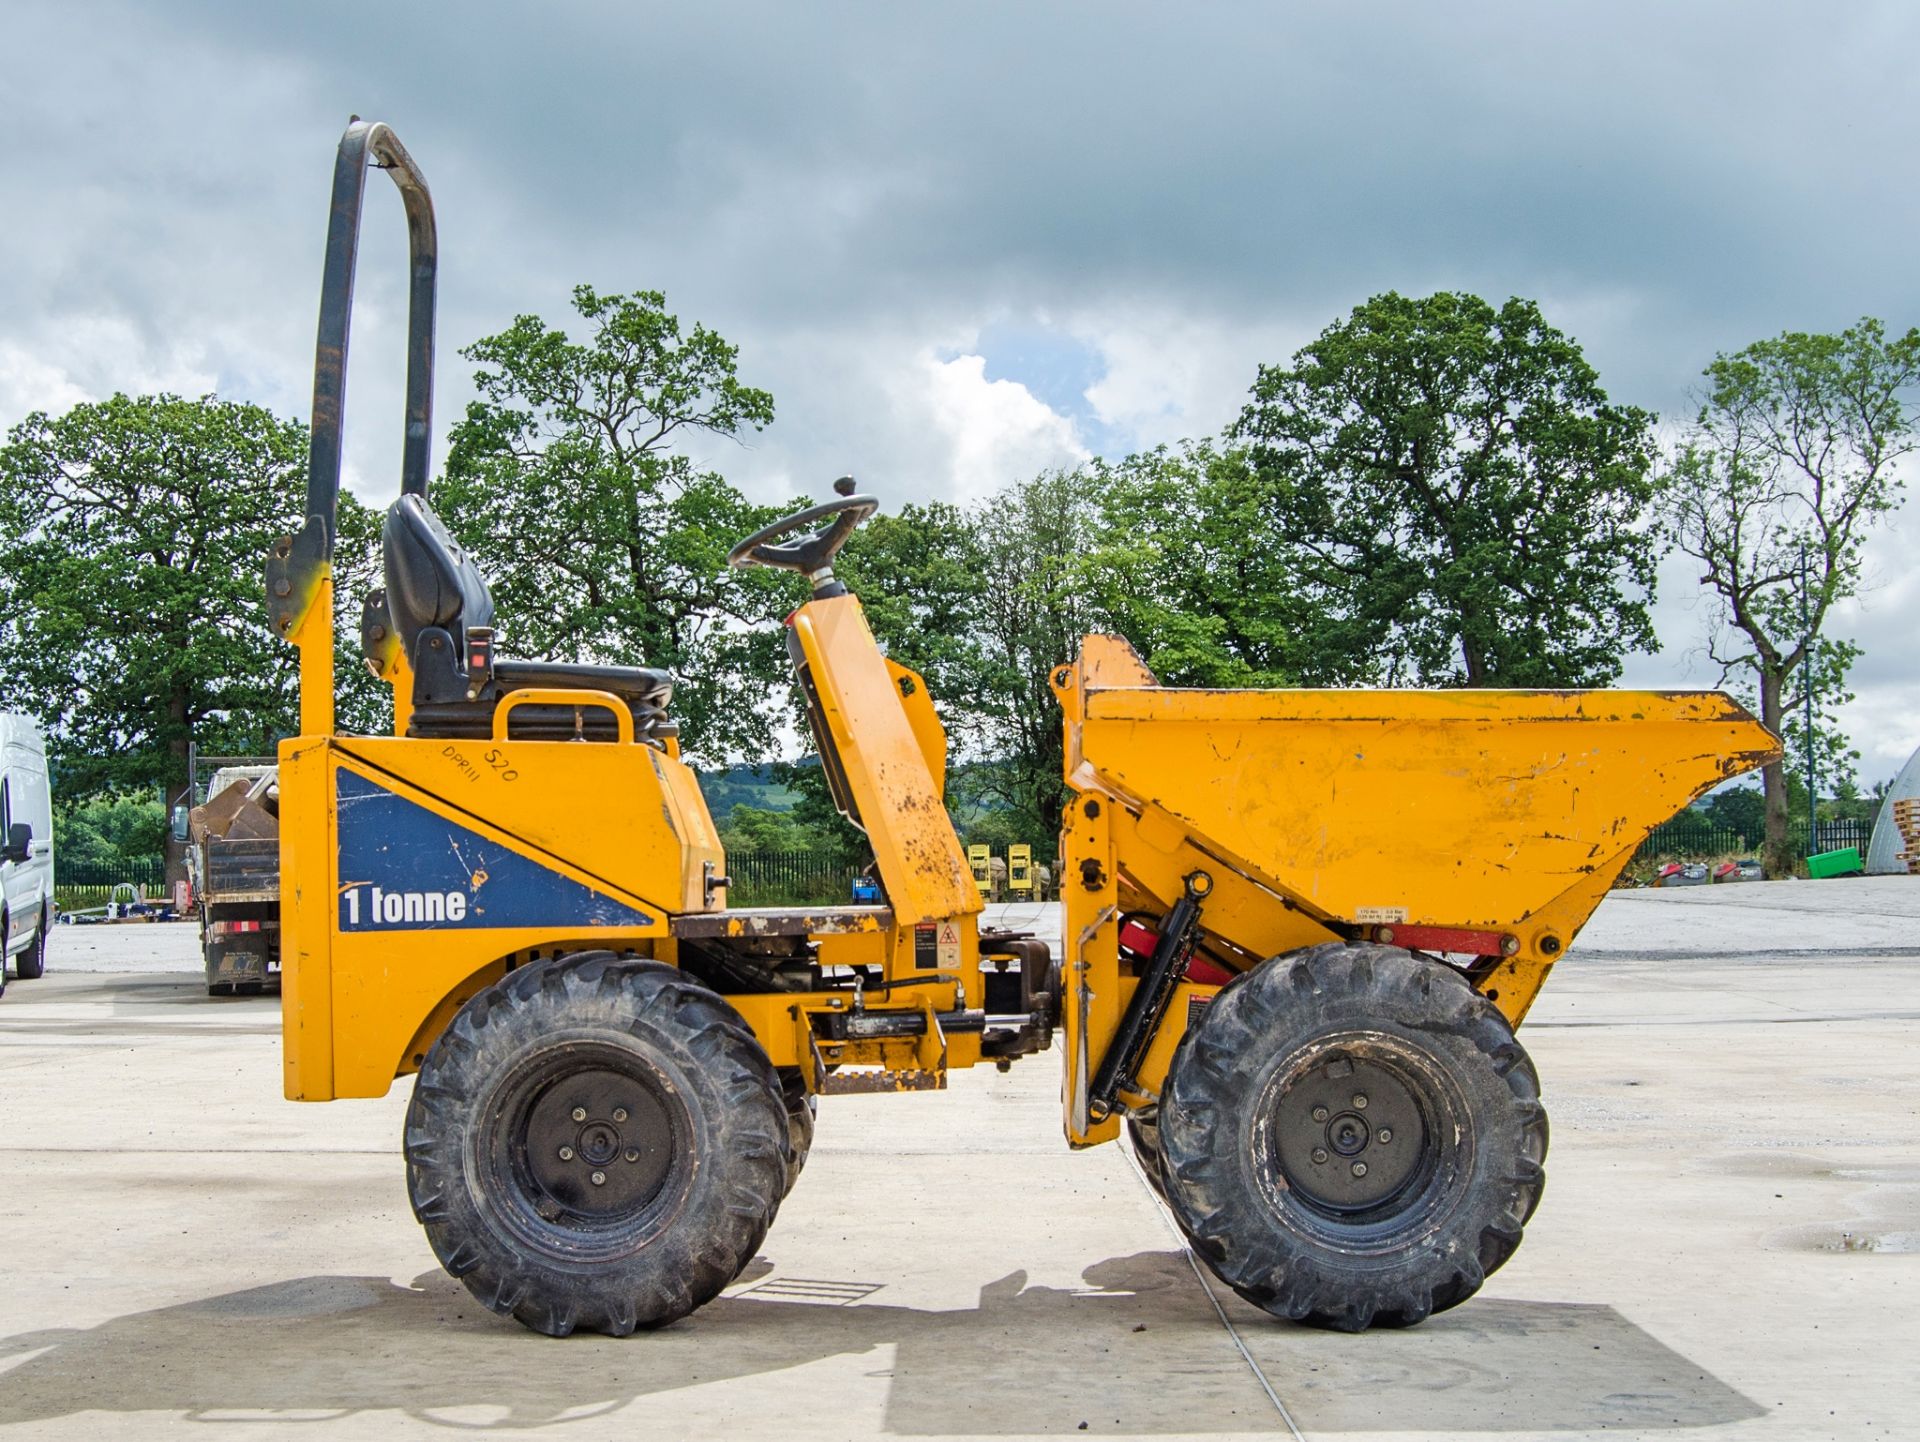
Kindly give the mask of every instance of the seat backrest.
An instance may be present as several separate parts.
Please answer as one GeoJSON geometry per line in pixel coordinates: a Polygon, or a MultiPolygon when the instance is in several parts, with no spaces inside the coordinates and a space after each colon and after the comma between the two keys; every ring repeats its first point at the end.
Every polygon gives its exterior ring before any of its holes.
{"type": "Polygon", "coordinates": [[[420,495],[404,494],[387,510],[382,532],[384,582],[391,619],[409,657],[413,656],[420,631],[437,626],[451,633],[457,656],[465,653],[467,627],[492,626],[494,614],[490,593],[479,570],[420,495]]]}

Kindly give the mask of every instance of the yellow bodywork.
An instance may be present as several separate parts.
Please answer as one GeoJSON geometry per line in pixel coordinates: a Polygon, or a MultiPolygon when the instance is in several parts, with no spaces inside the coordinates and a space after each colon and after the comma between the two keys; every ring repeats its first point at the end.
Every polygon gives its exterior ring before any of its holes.
{"type": "MultiPolygon", "coordinates": [[[[777,913],[725,907],[725,854],[693,771],[679,760],[677,745],[636,742],[626,707],[604,691],[526,690],[501,700],[487,741],[333,735],[331,625],[324,587],[289,636],[300,647],[303,734],[280,745],[284,1071],[287,1096],[302,1100],[377,1096],[414,1069],[461,1005],[515,964],[560,952],[606,948],[674,962],[684,934],[739,941],[765,934],[805,935],[824,966],[867,965],[888,981],[914,982],[865,1003],[928,1016],[922,1035],[815,1043],[811,1019],[847,1009],[846,991],[733,997],[777,1065],[802,1068],[810,1086],[824,1083],[828,1068],[875,1068],[904,1086],[943,1085],[946,1069],[979,1059],[978,1035],[945,1036],[932,1015],[980,1006],[976,889],[944,808],[945,736],[919,676],[881,656],[853,596],[809,601],[790,620],[854,810],[871,837],[890,905],[777,913]],[[607,708],[615,715],[619,740],[607,744],[507,739],[512,709],[531,702],[607,708]],[[368,914],[377,906],[400,906],[395,921],[368,914]]],[[[404,729],[410,670],[396,654],[383,663],[404,729]]]]}
{"type": "MultiPolygon", "coordinates": [[[[635,739],[627,708],[609,692],[543,689],[511,693],[496,706],[491,739],[453,740],[333,735],[329,580],[288,632],[301,651],[303,733],[281,745],[285,1085],[296,1100],[379,1095],[416,1068],[461,1005],[516,964],[562,952],[606,948],[677,964],[682,948],[798,938],[835,983],[823,990],[728,993],[772,1059],[818,1090],[921,1090],[982,1059],[982,859],[960,846],[945,808],[946,739],[921,677],[883,656],[853,595],[817,596],[790,617],[792,650],[835,800],[870,838],[887,905],[763,910],[726,906],[726,858],[696,779],[673,743],[635,739]],[[509,740],[511,712],[523,702],[612,710],[617,741],[509,740]],[[872,1036],[850,1025],[860,1015],[892,1026],[901,1034],[872,1036]],[[845,968],[862,968],[868,992],[850,990],[845,968]]],[[[1065,776],[1072,792],[1061,834],[1063,1103],[1069,1140],[1084,1145],[1113,1137],[1121,1109],[1153,1105],[1180,1036],[1230,973],[1299,947],[1344,938],[1456,953],[1476,985],[1517,1025],[1552,967],[1650,828],[1703,790],[1777,754],[1772,736],[1719,693],[1423,691],[1222,691],[1161,688],[1123,642],[1095,635],[1051,680],[1065,712],[1065,776]],[[1197,872],[1212,884],[1202,907],[1200,953],[1212,970],[1180,982],[1108,1112],[1090,1113],[1087,1089],[1139,983],[1118,944],[1123,915],[1164,916],[1197,872]]],[[[402,729],[410,669],[392,654],[376,666],[395,687],[402,729]]],[[[1030,882],[1030,850],[1015,847],[1009,880],[1030,882]]]]}
{"type": "MultiPolygon", "coordinates": [[[[1123,640],[1095,635],[1051,680],[1065,712],[1065,777],[1074,793],[1062,831],[1065,1106],[1069,1139],[1082,1144],[1111,1138],[1118,1121],[1088,1115],[1086,1088],[1134,986],[1117,963],[1116,924],[1124,912],[1166,913],[1196,869],[1214,882],[1203,911],[1204,948],[1233,970],[1302,946],[1342,939],[1486,951],[1474,983],[1517,1026],[1552,968],[1651,828],[1707,789],[1779,755],[1773,735],[1719,692],[1555,691],[1186,690],[1160,687],[1123,640]]],[[[1172,1005],[1125,1101],[1151,1103],[1193,1001],[1212,992],[1200,986],[1172,1005]]]]}

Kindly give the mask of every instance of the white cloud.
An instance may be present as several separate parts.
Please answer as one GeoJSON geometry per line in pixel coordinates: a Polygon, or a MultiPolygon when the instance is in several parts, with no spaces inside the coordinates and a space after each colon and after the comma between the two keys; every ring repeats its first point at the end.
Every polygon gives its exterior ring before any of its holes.
{"type": "Polygon", "coordinates": [[[904,374],[894,393],[895,404],[910,411],[922,408],[944,442],[947,498],[960,502],[980,499],[1008,484],[1056,467],[1075,466],[1091,457],[1070,420],[1045,405],[1022,384],[1009,380],[986,380],[984,357],[969,354],[942,361],[930,350],[919,355],[916,366],[904,374]]]}
{"type": "Polygon", "coordinates": [[[89,399],[89,393],[76,383],[64,368],[14,342],[0,340],[0,417],[12,422],[34,411],[60,412],[89,399]]]}
{"type": "Polygon", "coordinates": [[[1261,363],[1284,363],[1313,331],[1273,321],[1235,324],[1224,318],[1177,312],[1158,307],[1115,306],[1100,312],[1082,312],[1070,322],[1071,332],[1103,354],[1106,372],[1085,396],[1099,422],[1112,429],[1127,447],[1141,447],[1217,434],[1237,417],[1261,363]]]}
{"type": "Polygon", "coordinates": [[[20,339],[0,339],[0,421],[10,425],[34,410],[60,412],[82,402],[100,400],[119,391],[135,395],[162,391],[195,397],[217,389],[217,377],[198,344],[155,344],[124,315],[63,316],[20,339]]]}

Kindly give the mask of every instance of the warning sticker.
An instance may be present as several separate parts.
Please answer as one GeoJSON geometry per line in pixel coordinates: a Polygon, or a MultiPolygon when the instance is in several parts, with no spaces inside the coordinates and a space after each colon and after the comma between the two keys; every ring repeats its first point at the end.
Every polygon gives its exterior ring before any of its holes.
{"type": "Polygon", "coordinates": [[[1212,995],[1197,994],[1189,996],[1186,1025],[1188,1030],[1192,1030],[1204,1018],[1207,1008],[1213,1000],[1212,995]]]}
{"type": "Polygon", "coordinates": [[[1356,908],[1355,921],[1365,924],[1391,924],[1404,923],[1408,917],[1408,910],[1405,906],[1363,907],[1356,908]]]}
{"type": "Polygon", "coordinates": [[[940,964],[939,925],[935,923],[918,923],[914,930],[914,965],[916,970],[937,970],[940,964]]]}
{"type": "Polygon", "coordinates": [[[939,923],[937,947],[938,967],[944,971],[957,971],[961,961],[961,946],[960,931],[957,921],[949,919],[939,923]]]}

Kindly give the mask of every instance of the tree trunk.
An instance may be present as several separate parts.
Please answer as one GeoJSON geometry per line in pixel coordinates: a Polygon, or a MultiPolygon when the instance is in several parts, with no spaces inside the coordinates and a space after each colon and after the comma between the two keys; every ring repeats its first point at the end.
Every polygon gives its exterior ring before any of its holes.
{"type": "Polygon", "coordinates": [[[1462,613],[1459,617],[1461,647],[1465,673],[1464,685],[1469,688],[1480,688],[1488,685],[1486,660],[1483,648],[1468,635],[1468,618],[1462,613]]]}
{"type": "MultiPolygon", "coordinates": [[[[186,843],[175,839],[171,828],[171,809],[188,783],[189,724],[188,720],[189,696],[185,687],[178,687],[169,701],[169,717],[177,729],[175,738],[169,744],[169,762],[162,792],[163,802],[167,811],[164,856],[165,864],[164,879],[170,891],[177,882],[187,878],[186,843]]],[[[194,798],[186,796],[186,804],[191,808],[194,798]]]]}
{"type": "MultiPolygon", "coordinates": [[[[1761,855],[1767,879],[1783,879],[1793,875],[1796,861],[1788,834],[1789,815],[1783,761],[1774,761],[1763,768],[1763,791],[1765,807],[1765,838],[1761,855]]],[[[1780,734],[1782,719],[1781,689],[1782,677],[1764,668],[1760,673],[1760,706],[1762,723],[1776,735],[1780,734]]]]}

